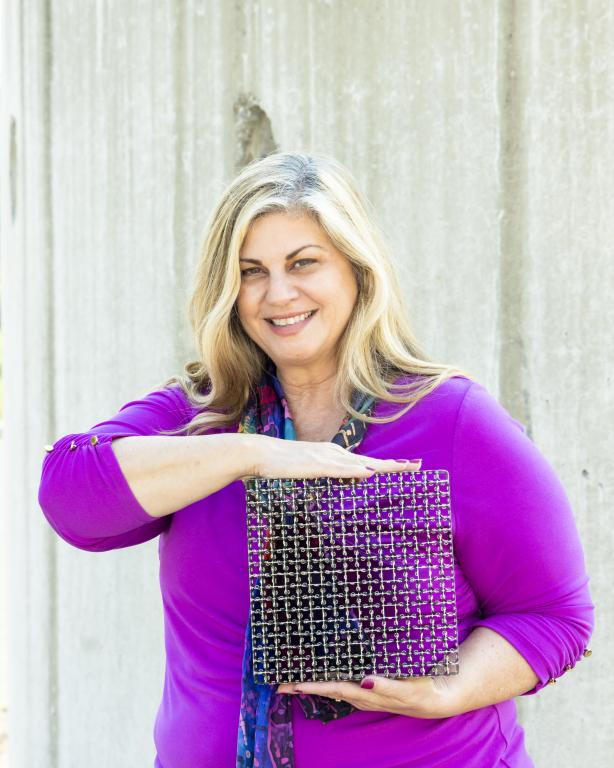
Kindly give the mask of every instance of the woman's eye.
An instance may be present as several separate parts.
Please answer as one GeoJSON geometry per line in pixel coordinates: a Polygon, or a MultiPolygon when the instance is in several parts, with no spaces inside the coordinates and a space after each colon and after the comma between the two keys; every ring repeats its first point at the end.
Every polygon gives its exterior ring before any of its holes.
{"type": "MultiPolygon", "coordinates": [[[[252,267],[241,271],[241,276],[248,276],[254,274],[254,270],[260,270],[260,267],[252,267]]],[[[298,264],[303,263],[315,263],[316,259],[305,258],[299,259],[293,263],[292,268],[298,264]]]]}

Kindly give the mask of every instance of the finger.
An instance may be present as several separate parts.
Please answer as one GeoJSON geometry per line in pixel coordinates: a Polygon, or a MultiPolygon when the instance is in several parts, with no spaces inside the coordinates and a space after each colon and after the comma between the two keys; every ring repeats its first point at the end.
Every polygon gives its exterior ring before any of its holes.
{"type": "Polygon", "coordinates": [[[328,472],[329,476],[348,478],[354,477],[367,478],[378,472],[418,471],[421,467],[421,459],[417,460],[385,460],[375,459],[371,457],[361,457],[365,463],[357,466],[345,466],[330,468],[328,472]]]}
{"type": "Polygon", "coordinates": [[[295,684],[293,683],[289,683],[285,684],[279,684],[276,690],[277,693],[294,693],[295,684]]]}
{"type": "Polygon", "coordinates": [[[394,703],[401,704],[406,701],[409,693],[413,686],[413,696],[427,685],[431,685],[431,678],[425,677],[390,678],[384,676],[368,675],[360,681],[358,688],[361,694],[372,698],[383,699],[390,704],[394,703]]]}
{"type": "Polygon", "coordinates": [[[325,696],[330,698],[349,701],[356,700],[356,696],[360,691],[358,683],[346,681],[336,681],[332,682],[302,682],[293,686],[292,693],[300,693],[304,694],[325,696]]]}
{"type": "Polygon", "coordinates": [[[369,459],[370,465],[376,468],[376,471],[381,472],[415,471],[418,471],[421,467],[422,463],[422,459],[369,459]]]}
{"type": "Polygon", "coordinates": [[[326,472],[327,476],[344,478],[359,477],[366,477],[376,471],[375,462],[368,457],[361,457],[361,463],[357,464],[354,458],[350,461],[342,463],[335,462],[334,464],[328,464],[326,472]]]}
{"type": "MultiPolygon", "coordinates": [[[[348,460],[347,465],[360,468],[365,467],[380,471],[418,470],[422,464],[422,458],[410,459],[383,459],[346,452],[346,456],[348,460]]],[[[334,463],[338,466],[343,466],[336,462],[334,463]]]]}
{"type": "Polygon", "coordinates": [[[292,692],[298,693],[313,694],[356,701],[367,701],[375,695],[380,696],[402,696],[404,690],[403,685],[408,679],[398,680],[382,676],[368,675],[359,682],[353,681],[318,682],[303,682],[292,685],[292,692]]]}

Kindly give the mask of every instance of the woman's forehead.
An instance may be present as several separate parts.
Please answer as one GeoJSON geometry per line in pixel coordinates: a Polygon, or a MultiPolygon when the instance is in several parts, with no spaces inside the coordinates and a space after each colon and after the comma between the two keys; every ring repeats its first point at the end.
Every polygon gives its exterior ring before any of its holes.
{"type": "Polygon", "coordinates": [[[307,214],[300,215],[274,212],[254,220],[250,226],[240,249],[240,255],[259,259],[263,256],[280,253],[287,255],[301,245],[312,244],[322,247],[330,246],[330,240],[320,224],[307,214]]]}

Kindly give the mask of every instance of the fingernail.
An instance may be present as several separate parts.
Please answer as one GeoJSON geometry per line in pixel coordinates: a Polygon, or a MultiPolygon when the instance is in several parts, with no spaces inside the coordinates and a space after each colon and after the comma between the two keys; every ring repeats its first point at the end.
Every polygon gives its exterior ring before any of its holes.
{"type": "Polygon", "coordinates": [[[407,463],[410,461],[406,459],[395,459],[396,462],[403,463],[407,463]]]}
{"type": "Polygon", "coordinates": [[[364,680],[360,683],[360,687],[366,689],[373,689],[375,684],[373,680],[364,680]]]}
{"type": "Polygon", "coordinates": [[[376,471],[376,468],[374,467],[366,466],[366,468],[372,471],[376,471]]]}

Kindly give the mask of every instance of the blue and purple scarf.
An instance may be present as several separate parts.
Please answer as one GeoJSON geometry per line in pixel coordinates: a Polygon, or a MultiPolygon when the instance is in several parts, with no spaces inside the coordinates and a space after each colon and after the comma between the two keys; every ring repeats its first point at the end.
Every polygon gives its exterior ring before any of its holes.
{"type": "MultiPolygon", "coordinates": [[[[236,764],[237,768],[294,768],[291,695],[276,693],[277,685],[259,684],[254,681],[250,619],[246,628],[242,673],[242,688],[236,764]]],[[[297,439],[291,414],[273,363],[270,360],[256,392],[251,394],[238,431],[248,433],[258,433],[282,439],[297,439]]],[[[306,718],[326,722],[348,716],[355,708],[347,702],[316,695],[302,695],[297,700],[306,718]]],[[[363,439],[367,424],[359,419],[348,416],[331,441],[349,450],[355,449],[363,439]]],[[[353,408],[360,413],[369,413],[376,399],[356,391],[352,401],[353,408]]]]}

